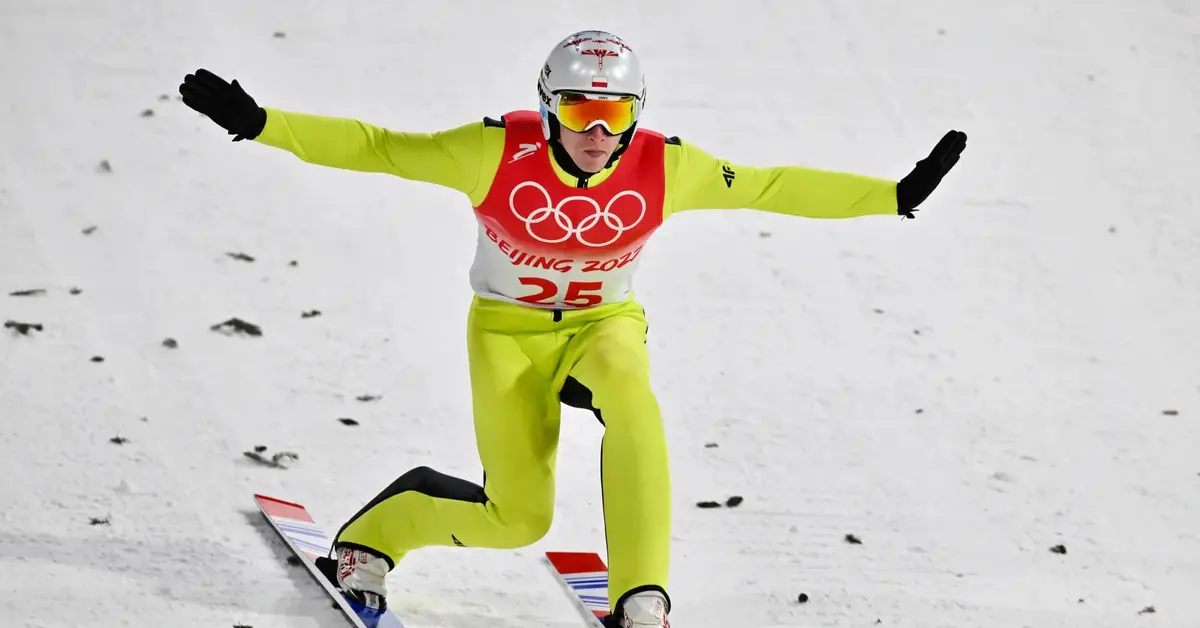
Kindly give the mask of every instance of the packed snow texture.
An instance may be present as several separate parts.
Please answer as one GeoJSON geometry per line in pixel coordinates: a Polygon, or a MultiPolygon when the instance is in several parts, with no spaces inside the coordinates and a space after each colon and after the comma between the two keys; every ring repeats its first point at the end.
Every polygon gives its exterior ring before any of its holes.
{"type": "MultiPolygon", "coordinates": [[[[182,76],[201,67],[238,81],[264,106],[355,118],[400,130],[430,131],[537,105],[534,80],[549,47],[574,29],[609,28],[624,36],[646,61],[650,93],[644,124],[740,164],[796,164],[900,179],[952,127],[970,134],[964,158],[912,220],[884,217],[822,222],[750,211],[696,212],[671,218],[644,253],[636,288],[649,313],[654,384],[664,411],[673,468],[673,624],[679,628],[885,626],[1002,628],[1200,626],[1200,216],[1195,181],[1200,164],[1200,11],[1183,0],[957,2],[861,0],[645,3],[314,1],[109,2],[48,0],[0,6],[0,320],[0,451],[0,622],[5,626],[341,627],[343,621],[254,510],[255,491],[302,502],[331,530],[404,470],[419,464],[478,480],[463,338],[475,225],[465,197],[427,184],[311,166],[281,151],[230,137],[176,99],[182,76]],[[273,469],[242,455],[257,446],[298,456],[273,469]],[[214,327],[235,318],[260,327],[261,337],[214,327]]],[[[540,560],[543,550],[604,550],[598,472],[601,426],[586,412],[565,411],[556,523],[545,540],[519,551],[440,548],[414,552],[389,578],[393,607],[414,628],[578,627],[581,620],[540,560]]]]}

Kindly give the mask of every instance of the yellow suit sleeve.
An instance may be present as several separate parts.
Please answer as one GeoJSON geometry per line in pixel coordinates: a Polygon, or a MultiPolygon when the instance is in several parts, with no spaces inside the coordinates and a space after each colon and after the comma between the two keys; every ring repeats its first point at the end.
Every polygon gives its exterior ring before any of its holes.
{"type": "Polygon", "coordinates": [[[833,219],[877,215],[898,215],[894,181],[855,174],[795,166],[758,167],[734,164],[716,158],[695,146],[680,142],[667,145],[666,168],[668,192],[666,214],[695,209],[749,209],[816,219],[833,219]]]}
{"type": "Polygon", "coordinates": [[[482,201],[500,160],[504,142],[504,128],[487,126],[479,121],[432,133],[419,133],[395,131],[352,119],[285,111],[263,107],[267,113],[266,125],[255,141],[290,152],[305,162],[329,167],[363,172],[388,174],[410,180],[432,183],[462,192],[475,204],[482,201]]]}

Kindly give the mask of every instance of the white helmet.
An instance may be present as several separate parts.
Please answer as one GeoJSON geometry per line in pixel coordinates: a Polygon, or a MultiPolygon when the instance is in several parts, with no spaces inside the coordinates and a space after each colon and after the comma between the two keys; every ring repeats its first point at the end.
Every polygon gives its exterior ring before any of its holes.
{"type": "MultiPolygon", "coordinates": [[[[538,87],[543,133],[546,141],[557,137],[558,127],[556,115],[560,92],[565,90],[586,93],[597,98],[632,96],[636,98],[634,118],[635,125],[645,105],[646,85],[640,61],[629,45],[616,35],[605,31],[589,30],[574,33],[559,42],[548,54],[539,76],[538,87]]],[[[636,128],[630,128],[624,135],[621,142],[627,144],[636,128]]]]}

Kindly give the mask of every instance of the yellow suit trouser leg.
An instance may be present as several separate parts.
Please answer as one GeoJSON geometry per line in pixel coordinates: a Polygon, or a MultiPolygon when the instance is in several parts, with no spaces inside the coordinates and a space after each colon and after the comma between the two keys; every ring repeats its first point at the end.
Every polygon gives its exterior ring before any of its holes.
{"type": "Polygon", "coordinates": [[[382,492],[343,527],[336,541],[341,544],[356,545],[386,554],[396,564],[408,551],[427,546],[458,546],[504,549],[526,546],[546,535],[552,521],[555,492],[554,472],[559,431],[560,406],[551,382],[565,343],[557,341],[549,312],[524,312],[525,308],[476,301],[469,314],[467,340],[476,443],[486,479],[483,487],[424,468],[411,470],[382,492]]]}
{"type": "Polygon", "coordinates": [[[483,487],[422,467],[409,471],[367,504],[338,532],[337,543],[364,547],[384,554],[396,564],[409,551],[426,546],[513,548],[534,543],[547,533],[553,516],[555,494],[554,475],[560,424],[559,392],[569,376],[588,389],[606,427],[602,448],[602,488],[610,574],[609,595],[613,608],[625,594],[648,587],[666,589],[669,561],[671,499],[667,451],[660,409],[650,388],[645,318],[640,305],[632,301],[565,313],[559,322],[549,312],[476,298],[469,314],[467,337],[476,442],[486,479],[483,487]]]}
{"type": "Polygon", "coordinates": [[[660,409],[650,386],[650,367],[646,343],[646,322],[640,308],[593,323],[573,339],[564,362],[573,362],[569,374],[592,392],[592,406],[598,409],[605,426],[602,447],[602,488],[609,569],[609,589],[610,607],[615,609],[622,596],[647,588],[660,588],[666,592],[670,554],[671,502],[668,452],[660,409]]]}

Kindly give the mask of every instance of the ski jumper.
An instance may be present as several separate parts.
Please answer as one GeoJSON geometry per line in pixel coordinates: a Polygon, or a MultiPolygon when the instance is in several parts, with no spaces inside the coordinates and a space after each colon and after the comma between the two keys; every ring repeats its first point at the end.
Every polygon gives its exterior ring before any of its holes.
{"type": "Polygon", "coordinates": [[[287,150],[310,163],[439,184],[466,193],[474,208],[479,234],[469,281],[475,294],[468,315],[467,346],[476,442],[484,473],[482,485],[422,467],[407,471],[370,501],[340,529],[335,542],[383,554],[393,567],[411,550],[429,546],[516,548],[534,543],[549,531],[554,511],[556,458],[562,403],[590,409],[603,424],[601,476],[611,607],[638,590],[667,588],[671,523],[670,474],[662,415],[650,384],[646,316],[633,295],[632,280],[642,251],[651,235],[672,213],[690,209],[746,208],[814,218],[896,215],[895,181],[793,166],[762,168],[731,165],[679,140],[640,128],[616,165],[579,182],[559,169],[543,139],[538,113],[522,111],[432,134],[396,132],[350,120],[268,109],[267,126],[256,141],[287,150]]]}

